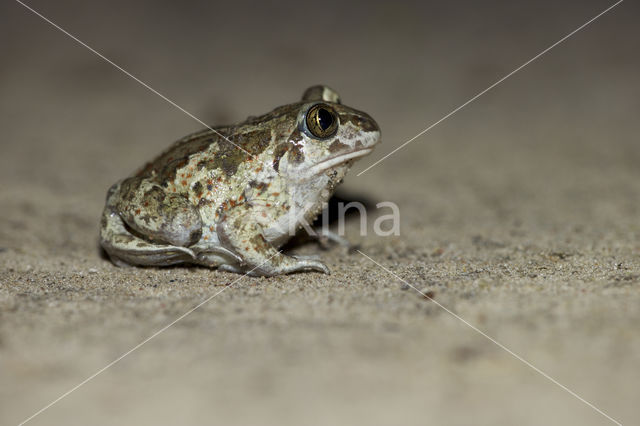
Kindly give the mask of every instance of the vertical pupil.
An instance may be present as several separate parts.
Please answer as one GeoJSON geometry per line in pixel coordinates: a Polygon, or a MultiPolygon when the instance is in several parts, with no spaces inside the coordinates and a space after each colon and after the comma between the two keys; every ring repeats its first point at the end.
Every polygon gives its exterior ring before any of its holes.
{"type": "Polygon", "coordinates": [[[323,130],[327,130],[333,123],[333,118],[330,112],[325,109],[319,109],[317,115],[317,120],[319,125],[322,129],[323,130]]]}

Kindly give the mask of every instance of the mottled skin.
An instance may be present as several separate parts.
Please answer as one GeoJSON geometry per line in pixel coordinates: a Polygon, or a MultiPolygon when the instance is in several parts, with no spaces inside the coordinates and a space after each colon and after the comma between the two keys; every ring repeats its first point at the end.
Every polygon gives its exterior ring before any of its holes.
{"type": "Polygon", "coordinates": [[[281,254],[277,249],[287,241],[305,219],[309,224],[321,210],[356,158],[368,154],[380,140],[379,127],[368,114],[341,105],[337,93],[325,86],[315,86],[306,90],[301,102],[280,107],[263,116],[252,117],[236,125],[204,130],[181,139],[134,175],[115,184],[109,189],[101,223],[101,244],[116,265],[170,265],[180,263],[193,263],[235,272],[269,276],[300,271],[330,272],[319,260],[298,258],[281,254]],[[316,105],[331,112],[338,125],[335,134],[321,138],[308,125],[307,116],[316,117],[310,110],[316,105]]]}

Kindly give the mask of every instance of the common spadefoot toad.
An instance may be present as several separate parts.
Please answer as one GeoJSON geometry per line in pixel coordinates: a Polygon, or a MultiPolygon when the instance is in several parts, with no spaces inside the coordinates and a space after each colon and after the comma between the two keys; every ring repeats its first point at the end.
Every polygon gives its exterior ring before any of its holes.
{"type": "Polygon", "coordinates": [[[301,101],[280,107],[264,115],[251,117],[239,124],[208,129],[184,137],[134,175],[118,182],[109,189],[101,222],[100,241],[113,262],[118,265],[148,265],[161,266],[182,263],[192,263],[234,272],[269,276],[300,271],[330,272],[327,266],[319,260],[289,256],[277,251],[304,221],[311,222],[321,210],[354,161],[370,153],[380,140],[380,131],[376,122],[367,114],[341,104],[338,94],[327,86],[314,86],[306,90],[301,101]]]}

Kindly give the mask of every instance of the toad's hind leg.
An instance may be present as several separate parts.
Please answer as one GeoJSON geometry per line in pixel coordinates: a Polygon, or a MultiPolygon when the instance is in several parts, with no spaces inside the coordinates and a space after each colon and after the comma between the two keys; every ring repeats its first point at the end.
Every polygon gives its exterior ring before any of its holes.
{"type": "Polygon", "coordinates": [[[196,207],[182,194],[168,192],[160,185],[138,177],[132,177],[121,182],[119,189],[113,196],[114,207],[124,222],[132,229],[144,238],[152,242],[177,246],[188,247],[199,241],[202,235],[202,220],[196,207]]]}
{"type": "Polygon", "coordinates": [[[155,244],[147,241],[133,234],[123,220],[118,209],[118,204],[121,199],[120,193],[121,183],[117,183],[110,188],[107,195],[107,200],[101,221],[100,239],[101,245],[107,253],[114,264],[119,266],[134,265],[163,266],[194,261],[196,257],[193,251],[188,248],[170,244],[155,244]]]}

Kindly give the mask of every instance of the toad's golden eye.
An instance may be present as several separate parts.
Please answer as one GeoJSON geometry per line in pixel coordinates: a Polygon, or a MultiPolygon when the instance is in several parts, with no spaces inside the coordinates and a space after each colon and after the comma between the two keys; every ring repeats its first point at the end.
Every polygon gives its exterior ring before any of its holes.
{"type": "Polygon", "coordinates": [[[335,134],[338,127],[338,117],[334,110],[326,104],[316,104],[309,109],[306,118],[306,124],[309,131],[313,136],[320,138],[326,138],[335,134]]]}

